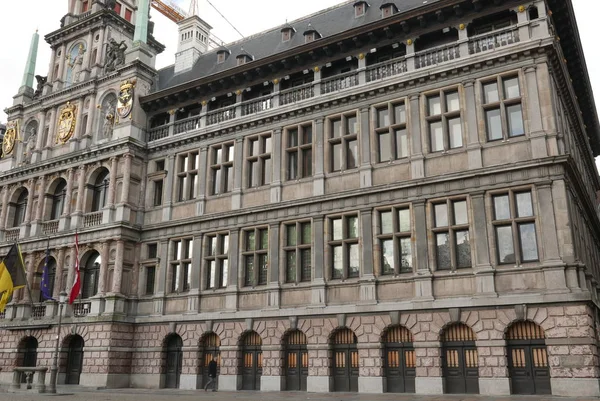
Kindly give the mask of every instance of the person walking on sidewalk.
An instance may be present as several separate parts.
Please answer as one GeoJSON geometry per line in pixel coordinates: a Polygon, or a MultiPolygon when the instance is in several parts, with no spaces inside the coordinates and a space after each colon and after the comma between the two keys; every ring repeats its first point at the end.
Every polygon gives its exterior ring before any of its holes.
{"type": "Polygon", "coordinates": [[[211,384],[212,386],[212,392],[216,391],[217,377],[217,363],[214,357],[213,357],[211,361],[209,362],[208,367],[208,375],[210,379],[206,384],[204,388],[206,392],[208,388],[211,384]]]}

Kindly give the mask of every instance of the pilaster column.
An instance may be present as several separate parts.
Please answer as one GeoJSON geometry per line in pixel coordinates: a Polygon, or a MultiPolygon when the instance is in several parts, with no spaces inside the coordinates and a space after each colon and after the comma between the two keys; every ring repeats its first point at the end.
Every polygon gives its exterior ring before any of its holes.
{"type": "Polygon", "coordinates": [[[313,183],[313,196],[325,195],[325,177],[324,173],[325,169],[324,152],[325,152],[324,123],[324,118],[318,118],[315,122],[315,133],[314,137],[315,143],[315,171],[313,183]]]}
{"type": "Polygon", "coordinates": [[[98,294],[103,296],[106,292],[106,282],[108,277],[109,247],[109,241],[101,241],[101,252],[100,250],[101,257],[101,262],[98,281],[98,294]]]}
{"type": "Polygon", "coordinates": [[[426,205],[425,201],[422,200],[413,202],[412,206],[414,215],[415,229],[415,251],[417,270],[420,273],[428,273],[430,272],[428,260],[428,251],[426,209],[426,205]]]}
{"type": "Polygon", "coordinates": [[[421,120],[419,102],[420,97],[416,94],[409,96],[410,116],[410,129],[411,151],[410,159],[411,161],[411,179],[424,178],[424,164],[423,149],[421,133],[421,126],[420,122],[421,120]]]}
{"type": "Polygon", "coordinates": [[[31,219],[32,209],[33,205],[33,201],[35,193],[35,187],[33,178],[29,178],[28,183],[29,195],[26,210],[25,219],[25,223],[30,223],[31,219]]]}
{"type": "MultiPolygon", "coordinates": [[[[190,291],[196,290],[197,292],[200,288],[201,272],[202,263],[197,262],[192,264],[191,274],[190,281],[190,291]]],[[[203,235],[202,234],[194,236],[192,254],[192,261],[202,261],[202,251],[203,235]]]]}
{"type": "Polygon", "coordinates": [[[157,279],[158,277],[157,290],[157,296],[164,296],[166,289],[167,273],[168,269],[169,257],[169,240],[164,240],[160,242],[160,255],[158,267],[156,274],[157,279]]]}
{"type": "Polygon", "coordinates": [[[239,269],[240,247],[239,240],[240,230],[236,228],[230,231],[230,236],[229,245],[230,253],[231,257],[229,261],[228,288],[228,289],[237,290],[238,286],[238,273],[239,269]]]}
{"type": "Polygon", "coordinates": [[[63,44],[60,49],[61,56],[57,56],[59,59],[59,68],[58,75],[57,79],[61,81],[61,82],[65,80],[63,79],[64,73],[64,67],[66,63],[67,51],[66,46],[63,44]]]}
{"type": "Polygon", "coordinates": [[[234,184],[232,192],[231,208],[235,210],[241,208],[241,191],[243,179],[242,174],[244,161],[243,144],[243,138],[236,138],[234,148],[234,184]]]}
{"type": "MultiPolygon", "coordinates": [[[[82,135],[82,132],[85,128],[81,123],[82,120],[83,110],[85,102],[85,97],[81,97],[76,103],[77,107],[76,116],[76,125],[73,139],[80,139],[82,135]]],[[[71,142],[70,140],[70,146],[76,145],[76,141],[71,142]]]]}
{"type": "Polygon", "coordinates": [[[64,264],[65,262],[65,248],[61,247],[56,249],[58,253],[56,263],[55,282],[52,295],[53,299],[59,299],[60,292],[63,288],[68,289],[66,287],[66,283],[63,283],[63,272],[65,268],[64,264]]]}
{"type": "MultiPolygon", "coordinates": [[[[278,285],[280,277],[279,276],[279,263],[280,265],[279,256],[280,229],[278,223],[274,223],[269,225],[269,266],[270,270],[269,275],[269,281],[271,284],[278,285]]],[[[301,233],[297,233],[297,238],[301,238],[301,233]]]]}
{"type": "Polygon", "coordinates": [[[360,188],[372,187],[372,173],[371,154],[370,137],[371,139],[370,130],[370,111],[369,107],[364,107],[360,109],[360,125],[359,144],[360,152],[359,150],[360,166],[359,170],[360,172],[360,188]]]}
{"type": "MultiPolygon", "coordinates": [[[[89,70],[91,66],[91,59],[93,44],[93,31],[90,30],[90,31],[87,38],[87,43],[86,52],[84,56],[84,60],[83,62],[82,69],[87,70],[89,70]]],[[[80,82],[82,81],[80,77],[80,82]]]]}
{"type": "Polygon", "coordinates": [[[67,170],[68,177],[64,202],[63,209],[63,215],[68,216],[71,212],[71,203],[73,186],[75,171],[72,167],[67,170]]]}
{"type": "Polygon", "coordinates": [[[196,195],[197,203],[197,215],[199,216],[204,215],[205,209],[205,205],[207,190],[207,182],[209,179],[208,174],[210,174],[210,169],[207,168],[208,164],[207,162],[208,152],[208,147],[202,147],[200,151],[199,158],[199,182],[196,195]]]}
{"type": "Polygon", "coordinates": [[[36,141],[36,147],[34,151],[34,153],[40,153],[43,146],[43,142],[44,138],[46,123],[46,112],[47,111],[43,110],[38,113],[38,117],[40,122],[38,128],[37,136],[36,141]]]}
{"type": "Polygon", "coordinates": [[[123,274],[124,244],[124,240],[116,240],[116,251],[114,269],[112,287],[112,293],[117,294],[121,294],[122,278],[123,274]]]}
{"type": "Polygon", "coordinates": [[[314,241],[314,258],[315,262],[314,267],[314,279],[316,280],[323,281],[324,277],[324,243],[325,239],[324,230],[324,219],[321,215],[313,218],[313,225],[312,229],[314,241]]]}
{"type": "Polygon", "coordinates": [[[85,186],[86,166],[81,164],[78,168],[78,190],[76,206],[76,213],[83,213],[83,205],[85,193],[85,186]]]}
{"type": "Polygon", "coordinates": [[[542,123],[540,104],[540,99],[537,84],[536,66],[530,66],[525,68],[526,93],[528,110],[528,119],[531,142],[532,156],[534,158],[540,158],[547,157],[548,155],[545,133],[542,123]]]}
{"type": "Polygon", "coordinates": [[[134,261],[132,271],[131,291],[130,294],[139,296],[140,280],[140,272],[142,267],[140,263],[141,253],[141,247],[142,247],[141,243],[136,243],[134,250],[134,261]]]}
{"type": "Polygon", "coordinates": [[[164,193],[163,211],[162,216],[163,220],[166,221],[170,220],[171,218],[174,187],[174,182],[176,174],[175,169],[175,156],[170,154],[167,158],[166,163],[167,174],[165,179],[166,187],[164,193]]]}
{"type": "MultiPolygon", "coordinates": [[[[33,280],[35,271],[34,260],[33,254],[30,253],[25,256],[26,264],[27,268],[26,273],[26,279],[30,289],[33,287],[33,280]]],[[[32,302],[30,291],[27,289],[23,289],[23,302],[27,304],[32,302]]],[[[34,301],[37,302],[37,300],[34,301]]]]}
{"type": "MultiPolygon", "coordinates": [[[[67,281],[65,288],[67,292],[68,294],[74,282],[75,268],[74,268],[76,261],[76,257],[77,257],[74,246],[72,246],[70,253],[70,264],[71,265],[67,266],[68,270],[67,281]]],[[[83,282],[83,277],[82,280],[83,282]]]]}
{"type": "Polygon", "coordinates": [[[124,160],[123,175],[123,181],[121,199],[121,203],[129,203],[129,191],[131,175],[131,170],[133,155],[128,153],[122,156],[124,160]]]}
{"type": "Polygon", "coordinates": [[[40,222],[43,218],[43,212],[45,200],[45,195],[46,177],[42,176],[38,178],[38,185],[40,189],[40,193],[38,195],[38,201],[36,211],[35,220],[40,222]]]}
{"type": "Polygon", "coordinates": [[[494,276],[494,270],[491,264],[490,257],[487,216],[486,210],[493,214],[490,203],[489,209],[486,209],[485,196],[483,191],[470,194],[473,220],[472,226],[473,230],[473,235],[471,239],[471,243],[474,248],[475,259],[473,264],[475,273],[476,292],[475,297],[480,296],[496,296],[494,276]]]}
{"type": "Polygon", "coordinates": [[[109,176],[110,183],[109,181],[108,205],[110,208],[114,207],[116,195],[117,179],[118,160],[117,157],[110,157],[111,164],[111,168],[109,176]]]}
{"type": "Polygon", "coordinates": [[[273,133],[272,151],[273,163],[272,169],[273,175],[271,185],[271,190],[270,197],[271,203],[276,203],[281,202],[281,184],[282,180],[281,176],[282,170],[282,152],[280,151],[281,147],[282,139],[282,132],[281,128],[276,128],[273,133]]]}
{"type": "Polygon", "coordinates": [[[475,93],[475,80],[469,80],[463,83],[465,95],[465,103],[463,112],[466,117],[467,136],[468,165],[470,169],[477,169],[483,167],[481,151],[481,146],[478,129],[477,118],[477,101],[475,93]]]}
{"type": "Polygon", "coordinates": [[[52,47],[51,55],[48,72],[49,72],[48,78],[47,80],[47,84],[50,83],[50,84],[54,82],[54,80],[58,77],[54,76],[54,68],[56,60],[56,49],[52,47]]]}
{"type": "Polygon", "coordinates": [[[105,52],[103,51],[104,47],[105,28],[104,27],[99,29],[98,34],[99,32],[99,40],[97,46],[97,51],[95,63],[99,65],[103,65],[103,57],[105,52]]]}
{"type": "Polygon", "coordinates": [[[9,188],[5,184],[2,190],[2,209],[0,213],[0,229],[5,229],[6,227],[6,220],[8,209],[9,188]]]}
{"type": "Polygon", "coordinates": [[[48,136],[46,139],[46,148],[51,148],[53,145],[55,141],[55,133],[57,121],[57,116],[58,114],[57,109],[53,109],[50,111],[51,113],[48,136]]]}

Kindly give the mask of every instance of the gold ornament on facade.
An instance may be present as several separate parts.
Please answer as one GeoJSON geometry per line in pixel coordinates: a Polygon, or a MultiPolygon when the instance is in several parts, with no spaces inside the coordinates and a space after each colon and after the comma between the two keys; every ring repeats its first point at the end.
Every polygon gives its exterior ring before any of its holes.
{"type": "Polygon", "coordinates": [[[413,40],[412,39],[408,39],[406,43],[409,47],[411,45],[413,44],[413,40]]]}
{"type": "Polygon", "coordinates": [[[4,135],[2,146],[2,153],[3,157],[10,155],[13,151],[15,147],[16,141],[18,140],[19,124],[18,120],[7,122],[7,129],[4,135]]]}
{"type": "Polygon", "coordinates": [[[363,60],[365,58],[365,54],[364,53],[360,53],[358,56],[359,61],[360,60],[363,60]]]}
{"type": "Polygon", "coordinates": [[[206,106],[207,105],[207,101],[206,100],[202,100],[201,103],[202,106],[206,106]]]}
{"type": "Polygon", "coordinates": [[[240,95],[242,94],[242,91],[238,89],[239,90],[236,90],[235,94],[239,96],[240,95]]]}
{"type": "Polygon", "coordinates": [[[124,119],[125,118],[130,117],[131,119],[131,114],[133,106],[134,96],[134,90],[137,82],[134,78],[133,80],[127,80],[122,83],[120,89],[117,102],[117,109],[116,107],[117,114],[115,123],[118,123],[120,118],[124,119]]]}
{"type": "Polygon", "coordinates": [[[76,124],[76,111],[77,107],[69,102],[67,102],[66,106],[61,110],[58,123],[57,136],[57,143],[65,144],[72,136],[75,130],[76,124]]]}
{"type": "Polygon", "coordinates": [[[526,9],[524,5],[520,5],[518,8],[518,11],[521,13],[525,12],[525,8],[526,9]]]}
{"type": "Polygon", "coordinates": [[[462,24],[462,22],[459,26],[459,28],[460,30],[464,30],[466,28],[465,24],[462,24]]]}
{"type": "Polygon", "coordinates": [[[279,83],[279,79],[277,78],[276,77],[273,81],[273,84],[277,85],[279,83]]]}
{"type": "Polygon", "coordinates": [[[319,72],[320,70],[321,69],[317,66],[313,68],[314,72],[319,72]]]}

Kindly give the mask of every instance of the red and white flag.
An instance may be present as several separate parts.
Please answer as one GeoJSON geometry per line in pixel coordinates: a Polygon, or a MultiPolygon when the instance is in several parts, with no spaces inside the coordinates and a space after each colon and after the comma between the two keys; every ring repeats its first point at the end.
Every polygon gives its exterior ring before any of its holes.
{"type": "Polygon", "coordinates": [[[71,289],[69,300],[69,304],[73,304],[76,298],[80,295],[81,287],[80,269],[79,264],[78,240],[78,235],[76,231],[75,236],[75,276],[73,285],[71,289]]]}

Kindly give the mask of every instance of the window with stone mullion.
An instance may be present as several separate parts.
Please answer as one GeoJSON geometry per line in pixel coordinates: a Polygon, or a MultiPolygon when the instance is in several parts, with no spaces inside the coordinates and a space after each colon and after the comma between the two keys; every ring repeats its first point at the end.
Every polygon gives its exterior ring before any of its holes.
{"type": "Polygon", "coordinates": [[[379,211],[379,228],[378,239],[380,244],[381,254],[381,275],[394,275],[402,273],[412,272],[411,213],[409,207],[395,207],[390,209],[384,209],[379,211]]]}
{"type": "Polygon", "coordinates": [[[211,148],[211,167],[211,195],[215,195],[230,192],[233,190],[233,176],[234,154],[234,143],[225,143],[211,148]]]}
{"type": "Polygon", "coordinates": [[[442,202],[433,203],[433,225],[432,230],[437,270],[454,270],[462,268],[468,268],[472,266],[469,228],[468,207],[466,199],[449,199],[442,202]]]}
{"type": "Polygon", "coordinates": [[[426,108],[427,114],[426,121],[428,129],[430,148],[430,152],[440,152],[462,147],[463,146],[461,113],[460,102],[460,97],[458,89],[441,91],[439,93],[428,95],[426,99],[426,108]]]}
{"type": "Polygon", "coordinates": [[[207,289],[225,288],[228,283],[228,268],[229,236],[226,232],[222,234],[216,234],[207,236],[206,241],[206,253],[205,262],[207,277],[207,289]]]}
{"type": "Polygon", "coordinates": [[[244,286],[251,287],[262,285],[266,285],[268,281],[268,249],[269,245],[268,234],[269,232],[267,227],[262,227],[244,231],[244,250],[242,254],[244,265],[244,286]]]}
{"type": "Polygon", "coordinates": [[[311,244],[312,242],[311,223],[307,221],[285,224],[285,244],[284,248],[285,260],[286,283],[294,283],[311,281],[312,273],[312,255],[311,244]]]}
{"type": "Polygon", "coordinates": [[[191,200],[196,198],[196,190],[198,178],[198,172],[199,156],[198,152],[190,152],[190,153],[179,155],[178,160],[177,186],[178,190],[178,201],[184,201],[191,200]]]}
{"type": "Polygon", "coordinates": [[[514,264],[519,265],[522,263],[535,262],[539,260],[536,235],[536,220],[531,190],[519,191],[511,191],[505,193],[493,194],[492,199],[494,211],[494,218],[493,223],[496,240],[496,255],[498,264],[514,264]]]}
{"type": "Polygon", "coordinates": [[[182,239],[178,240],[173,240],[171,244],[171,260],[170,264],[171,270],[171,293],[177,293],[189,291],[191,283],[192,251],[193,243],[193,239],[182,239]]]}
{"type": "Polygon", "coordinates": [[[313,172],[313,145],[312,124],[307,124],[289,128],[285,132],[287,164],[287,172],[286,176],[287,180],[294,180],[312,176],[313,172]]]}
{"type": "Polygon", "coordinates": [[[409,140],[406,127],[406,108],[404,102],[398,103],[390,103],[375,108],[375,132],[377,140],[377,160],[380,162],[387,162],[398,159],[408,157],[409,152],[408,145],[409,140]]]}
{"type": "Polygon", "coordinates": [[[328,243],[330,254],[331,271],[330,278],[334,280],[359,277],[360,273],[359,234],[358,215],[343,215],[345,216],[333,217],[329,219],[330,234],[328,243]]]}
{"type": "Polygon", "coordinates": [[[271,160],[272,145],[271,134],[269,134],[252,137],[247,140],[247,156],[246,160],[247,164],[247,187],[250,188],[257,187],[270,184],[272,177],[272,158],[271,160]]]}
{"type": "Polygon", "coordinates": [[[358,144],[358,121],[356,113],[350,113],[329,120],[329,136],[328,140],[330,152],[329,151],[330,161],[330,172],[334,172],[347,170],[357,168],[359,163],[358,144]]]}
{"type": "Polygon", "coordinates": [[[522,95],[518,76],[510,76],[504,77],[498,76],[495,80],[482,82],[482,101],[487,137],[488,141],[507,140],[513,137],[521,136],[525,135],[524,124],[522,109],[522,95]]]}

